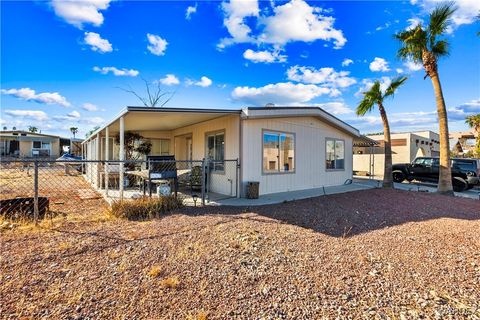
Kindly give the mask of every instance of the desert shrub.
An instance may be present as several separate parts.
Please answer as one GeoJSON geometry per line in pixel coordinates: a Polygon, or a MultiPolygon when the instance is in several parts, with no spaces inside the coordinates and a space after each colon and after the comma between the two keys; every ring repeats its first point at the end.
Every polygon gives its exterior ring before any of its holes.
{"type": "Polygon", "coordinates": [[[175,289],[179,286],[180,282],[178,278],[179,277],[168,277],[170,278],[166,278],[160,281],[160,285],[162,288],[171,289],[175,289]]]}
{"type": "Polygon", "coordinates": [[[111,214],[116,217],[131,220],[144,220],[158,217],[167,212],[179,208],[183,206],[183,201],[173,196],[163,196],[158,198],[149,198],[145,197],[141,199],[117,201],[111,204],[111,214]]]}
{"type": "Polygon", "coordinates": [[[161,274],[162,270],[160,266],[154,266],[148,271],[147,275],[153,278],[154,278],[158,277],[161,274]]]}

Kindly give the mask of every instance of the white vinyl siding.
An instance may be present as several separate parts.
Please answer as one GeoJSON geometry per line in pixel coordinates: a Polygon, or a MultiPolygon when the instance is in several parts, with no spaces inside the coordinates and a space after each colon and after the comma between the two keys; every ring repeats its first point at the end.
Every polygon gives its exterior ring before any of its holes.
{"type": "Polygon", "coordinates": [[[265,194],[322,187],[327,186],[341,185],[348,179],[352,179],[352,136],[314,117],[291,117],[285,118],[249,119],[243,121],[243,131],[242,174],[242,192],[245,192],[245,183],[249,181],[260,181],[260,194],[265,194]],[[264,162],[263,155],[263,133],[268,131],[292,133],[295,137],[294,172],[289,174],[262,174],[264,162]],[[325,142],[327,137],[344,141],[344,170],[327,171],[325,167],[326,151],[325,142]]]}

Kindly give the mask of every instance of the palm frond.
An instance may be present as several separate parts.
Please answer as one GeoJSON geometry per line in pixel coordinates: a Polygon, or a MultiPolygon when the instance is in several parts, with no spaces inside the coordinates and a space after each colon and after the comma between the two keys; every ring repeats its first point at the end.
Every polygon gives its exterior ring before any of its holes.
{"type": "Polygon", "coordinates": [[[449,55],[449,44],[448,42],[444,40],[440,40],[433,44],[433,45],[431,48],[431,52],[438,58],[440,57],[449,55]]]}
{"type": "Polygon", "coordinates": [[[383,97],[386,97],[393,96],[396,90],[402,85],[403,85],[408,78],[409,77],[404,76],[402,77],[398,77],[392,80],[391,84],[387,88],[383,97]]]}
{"type": "Polygon", "coordinates": [[[368,91],[363,93],[364,96],[362,100],[357,107],[356,112],[357,116],[363,116],[367,113],[371,111],[376,103],[382,98],[380,87],[380,83],[377,79],[373,85],[368,91]]]}
{"type": "Polygon", "coordinates": [[[426,48],[427,44],[427,34],[420,24],[413,29],[403,31],[393,36],[400,41],[401,46],[397,53],[397,57],[402,60],[411,59],[416,62],[422,62],[422,51],[426,48]]]}
{"type": "Polygon", "coordinates": [[[475,114],[477,115],[472,115],[467,117],[465,123],[470,127],[475,129],[480,127],[480,114],[475,114]]]}
{"type": "Polygon", "coordinates": [[[443,4],[439,5],[430,13],[428,31],[431,37],[435,38],[436,36],[443,35],[446,31],[450,23],[452,16],[457,9],[454,2],[448,2],[443,4]]]}

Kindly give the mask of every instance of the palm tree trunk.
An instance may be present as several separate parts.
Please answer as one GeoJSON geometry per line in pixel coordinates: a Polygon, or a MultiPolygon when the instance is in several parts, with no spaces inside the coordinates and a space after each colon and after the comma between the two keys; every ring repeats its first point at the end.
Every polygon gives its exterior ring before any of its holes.
{"type": "Polygon", "coordinates": [[[439,124],[440,146],[440,158],[439,179],[437,192],[442,194],[453,195],[452,177],[451,172],[450,156],[449,137],[448,120],[444,97],[439,77],[438,72],[433,72],[430,74],[435,94],[439,124]]]}
{"type": "Polygon", "coordinates": [[[389,125],[387,115],[382,103],[378,103],[380,114],[383,122],[384,132],[384,146],[385,152],[384,150],[385,155],[384,172],[383,184],[383,188],[393,188],[392,165],[391,137],[389,125]]]}

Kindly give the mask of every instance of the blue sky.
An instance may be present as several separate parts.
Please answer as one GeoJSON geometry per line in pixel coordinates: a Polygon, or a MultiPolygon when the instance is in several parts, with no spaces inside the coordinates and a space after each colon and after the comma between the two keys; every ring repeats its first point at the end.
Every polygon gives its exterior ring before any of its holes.
{"type": "MultiPolygon", "coordinates": [[[[114,1],[108,0],[54,1],[1,1],[1,127],[25,129],[32,124],[44,132],[69,136],[68,127],[79,126],[80,135],[114,117],[125,105],[140,105],[140,101],[133,95],[120,89],[130,87],[143,94],[143,79],[160,85],[165,92],[175,92],[168,107],[238,108],[269,103],[280,105],[318,105],[358,128],[364,133],[382,131],[381,121],[377,111],[359,119],[353,111],[361,98],[361,94],[376,78],[386,84],[397,75],[408,75],[409,79],[392,100],[385,102],[393,132],[438,128],[433,90],[429,79],[423,80],[424,73],[420,66],[395,59],[398,45],[392,37],[394,33],[426,20],[435,0],[388,1],[240,1],[114,1]]],[[[451,44],[451,55],[438,63],[449,115],[451,131],[465,130],[464,117],[480,111],[480,37],[476,35],[480,26],[474,17],[480,10],[480,0],[457,0],[458,8],[447,37],[451,44]]]]}

